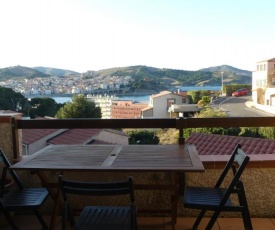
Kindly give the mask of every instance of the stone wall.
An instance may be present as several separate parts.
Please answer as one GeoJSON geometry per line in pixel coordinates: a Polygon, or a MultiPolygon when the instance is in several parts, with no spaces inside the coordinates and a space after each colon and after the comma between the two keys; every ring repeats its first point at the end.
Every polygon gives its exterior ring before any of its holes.
{"type": "Polygon", "coordinates": [[[22,154],[22,145],[18,143],[22,143],[22,134],[21,130],[17,130],[17,133],[16,133],[18,140],[17,146],[13,146],[12,126],[11,123],[12,118],[21,119],[21,114],[17,113],[13,113],[15,114],[0,114],[0,147],[4,152],[7,157],[12,161],[14,160],[14,152],[18,150],[18,158],[21,158],[22,154]]]}
{"type": "MultiPolygon", "coordinates": [[[[244,184],[251,217],[274,217],[275,213],[275,168],[247,168],[242,176],[242,180],[244,184]]],[[[63,176],[67,179],[89,181],[103,181],[126,180],[130,174],[134,179],[134,183],[139,184],[143,183],[148,184],[166,184],[170,182],[170,176],[166,173],[139,173],[135,172],[123,173],[92,173],[85,173],[65,172],[63,176]]],[[[135,195],[138,209],[146,209],[150,208],[157,209],[166,209],[170,208],[170,194],[168,191],[136,190],[135,195]]],[[[185,173],[185,184],[189,186],[213,186],[221,173],[221,169],[208,169],[203,173],[185,173]]],[[[73,197],[73,203],[76,210],[80,210],[82,206],[87,204],[102,205],[106,201],[105,199],[91,198],[73,197]]],[[[182,193],[178,199],[178,216],[191,216],[195,217],[199,214],[197,210],[183,208],[182,197],[182,193]]],[[[27,172],[23,173],[24,183],[31,187],[40,186],[40,181],[36,175],[31,175],[27,172]]],[[[42,210],[48,214],[52,212],[53,204],[52,199],[48,199],[42,210]]],[[[57,183],[59,172],[48,172],[47,177],[51,179],[50,182],[57,183]]],[[[226,212],[221,214],[222,216],[231,217],[240,217],[240,213],[230,213],[226,212]]],[[[170,216],[167,214],[153,214],[139,213],[140,216],[170,216]]],[[[125,198],[118,198],[119,204],[126,204],[125,198]]],[[[113,204],[118,200],[112,199],[107,201],[107,204],[113,204]]],[[[231,178],[227,178],[226,183],[230,181],[231,178]]]]}

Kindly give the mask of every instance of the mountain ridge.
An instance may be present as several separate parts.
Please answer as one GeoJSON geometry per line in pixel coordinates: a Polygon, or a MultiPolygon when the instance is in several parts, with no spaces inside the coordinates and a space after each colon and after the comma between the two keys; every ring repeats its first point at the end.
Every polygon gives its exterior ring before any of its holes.
{"type": "MultiPolygon", "coordinates": [[[[221,80],[222,76],[225,84],[252,84],[252,71],[243,70],[227,65],[216,66],[207,68],[203,68],[196,71],[162,68],[140,65],[136,65],[137,66],[120,67],[104,69],[96,71],[91,70],[81,74],[86,79],[92,78],[95,76],[105,77],[112,76],[131,76],[136,81],[155,81],[167,86],[169,84],[174,85],[199,86],[216,86],[221,85],[221,80]]],[[[80,73],[73,71],[41,66],[32,68],[20,66],[14,66],[0,69],[0,80],[7,80],[10,78],[18,78],[23,77],[27,78],[42,77],[47,77],[53,75],[68,77],[71,75],[80,75],[80,73]]]]}
{"type": "Polygon", "coordinates": [[[75,71],[63,69],[49,67],[37,66],[38,67],[33,67],[31,68],[41,72],[45,74],[51,75],[62,76],[66,76],[64,77],[75,74],[76,75],[80,74],[80,73],[75,71]]]}

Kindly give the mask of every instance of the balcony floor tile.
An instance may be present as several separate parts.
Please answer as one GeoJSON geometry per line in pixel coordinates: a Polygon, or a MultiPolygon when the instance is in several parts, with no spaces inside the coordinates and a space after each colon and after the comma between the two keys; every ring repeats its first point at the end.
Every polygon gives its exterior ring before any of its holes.
{"type": "MultiPolygon", "coordinates": [[[[138,217],[138,230],[172,230],[172,227],[170,218],[162,217],[138,217]]],[[[215,224],[212,230],[244,230],[243,222],[241,218],[219,218],[215,224]]],[[[40,225],[35,216],[31,215],[15,215],[14,218],[21,230],[34,230],[41,229],[40,225]]],[[[275,218],[252,218],[252,224],[254,230],[262,230],[266,229],[271,230],[275,230],[275,218]]],[[[192,229],[192,226],[196,218],[178,218],[177,223],[174,230],[188,230],[192,229]]],[[[198,229],[199,230],[204,230],[210,218],[204,218],[198,229]]],[[[0,221],[0,230],[12,230],[8,225],[3,225],[3,221],[1,216],[0,221]]],[[[58,218],[55,230],[61,230],[61,218],[58,218]]],[[[50,220],[50,216],[44,216],[45,219],[49,224],[50,220]]]]}

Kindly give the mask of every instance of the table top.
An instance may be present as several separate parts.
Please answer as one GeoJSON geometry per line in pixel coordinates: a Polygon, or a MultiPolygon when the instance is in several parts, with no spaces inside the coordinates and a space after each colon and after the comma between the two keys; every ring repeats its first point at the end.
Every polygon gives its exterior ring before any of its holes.
{"type": "Polygon", "coordinates": [[[191,172],[200,172],[204,171],[204,168],[194,145],[185,145],[105,145],[50,145],[35,153],[29,156],[24,157],[21,161],[11,166],[11,169],[30,170],[51,170],[90,171],[150,171],[191,172]]]}

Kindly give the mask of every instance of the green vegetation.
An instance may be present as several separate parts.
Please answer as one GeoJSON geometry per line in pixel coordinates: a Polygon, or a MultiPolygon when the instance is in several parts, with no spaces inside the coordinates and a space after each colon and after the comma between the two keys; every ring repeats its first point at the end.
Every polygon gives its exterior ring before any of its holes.
{"type": "Polygon", "coordinates": [[[157,135],[156,136],[156,132],[152,131],[144,130],[133,130],[129,131],[126,131],[129,136],[129,144],[157,144],[159,143],[159,139],[157,135]]]}
{"type": "Polygon", "coordinates": [[[72,102],[69,102],[64,105],[64,107],[60,108],[55,117],[58,118],[62,119],[67,118],[101,118],[101,111],[100,107],[96,107],[94,102],[90,102],[83,96],[85,95],[78,95],[73,97],[72,102]]]}
{"type": "MultiPolygon", "coordinates": [[[[191,100],[191,104],[195,104],[199,102],[199,100],[203,100],[204,97],[206,97],[210,99],[212,92],[209,90],[191,90],[193,91],[189,91],[188,90],[187,95],[189,95],[191,100]]],[[[205,98],[205,100],[209,100],[207,99],[205,98]]]]}
{"type": "Polygon", "coordinates": [[[50,98],[32,98],[30,101],[25,104],[25,108],[24,113],[31,118],[42,117],[48,116],[50,117],[54,117],[57,112],[64,104],[56,103],[56,101],[54,99],[50,98]]]}
{"type": "Polygon", "coordinates": [[[50,75],[62,76],[66,76],[74,74],[75,75],[79,74],[78,72],[67,70],[59,69],[55,68],[41,67],[36,67],[32,68],[34,69],[45,74],[50,75]]]}
{"type": "MultiPolygon", "coordinates": [[[[239,84],[246,84],[250,85],[252,80],[252,73],[249,71],[242,70],[229,66],[225,66],[212,67],[210,68],[193,71],[170,69],[163,68],[163,69],[145,66],[133,66],[118,68],[113,68],[97,71],[89,71],[82,74],[87,79],[99,76],[103,78],[109,76],[130,76],[133,80],[130,84],[124,87],[130,87],[130,91],[128,93],[150,93],[157,93],[164,90],[175,90],[175,87],[180,86],[221,86],[221,70],[223,73],[224,85],[239,84]]],[[[38,77],[47,77],[50,75],[66,76],[72,74],[78,74],[77,72],[66,70],[41,67],[29,68],[21,66],[15,66],[6,68],[0,69],[0,81],[13,78],[22,79],[26,79],[38,77]]]]}
{"type": "Polygon", "coordinates": [[[27,78],[44,77],[48,77],[49,75],[43,73],[38,71],[31,68],[20,66],[19,65],[17,66],[0,69],[0,79],[1,81],[6,80],[13,78],[27,78]]]}
{"type": "Polygon", "coordinates": [[[20,112],[24,106],[27,100],[21,93],[17,93],[10,88],[1,87],[0,85],[0,110],[7,110],[18,111],[20,112]]]}
{"type": "Polygon", "coordinates": [[[131,92],[135,92],[135,90],[140,88],[158,91],[172,89],[176,86],[220,86],[221,84],[221,71],[223,71],[224,81],[224,85],[237,84],[251,84],[252,80],[252,73],[249,71],[242,70],[229,66],[221,66],[213,68],[204,69],[196,71],[192,71],[169,69],[162,69],[144,66],[131,66],[129,67],[115,68],[97,71],[93,72],[89,75],[88,73],[85,74],[86,78],[91,78],[97,75],[104,77],[111,76],[131,76],[134,82],[127,86],[131,88],[131,92]]]}

